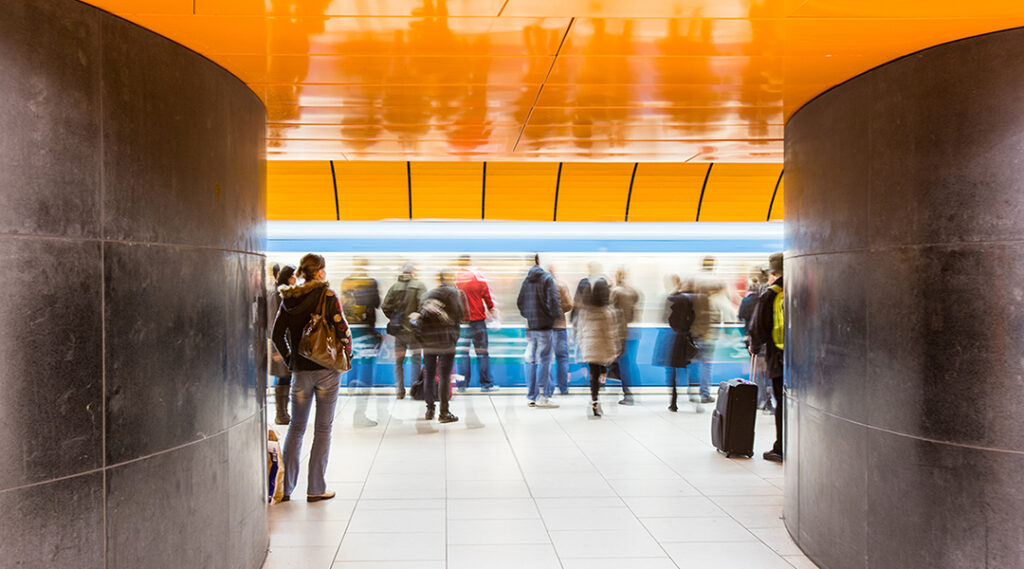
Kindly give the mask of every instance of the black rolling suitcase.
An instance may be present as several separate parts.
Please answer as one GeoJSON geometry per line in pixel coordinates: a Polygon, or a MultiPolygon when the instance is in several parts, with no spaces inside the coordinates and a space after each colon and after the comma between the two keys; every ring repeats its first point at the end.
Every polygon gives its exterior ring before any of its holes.
{"type": "Polygon", "coordinates": [[[716,408],[712,414],[711,429],[712,444],[720,451],[725,453],[727,457],[740,456],[753,457],[754,430],[756,417],[758,389],[756,385],[739,379],[734,379],[727,382],[722,383],[719,389],[716,408]]]}

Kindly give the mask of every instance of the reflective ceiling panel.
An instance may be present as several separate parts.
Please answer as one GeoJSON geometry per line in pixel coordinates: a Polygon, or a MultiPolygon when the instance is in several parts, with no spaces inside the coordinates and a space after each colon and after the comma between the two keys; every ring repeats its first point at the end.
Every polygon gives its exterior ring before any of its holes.
{"type": "Polygon", "coordinates": [[[268,106],[268,157],[283,160],[658,162],[662,163],[781,162],[783,125],[789,116],[817,94],[875,66],[938,43],[1024,25],[1024,2],[1017,0],[644,0],[542,0],[90,0],[92,4],[129,19],[201,53],[244,80],[268,106]]]}

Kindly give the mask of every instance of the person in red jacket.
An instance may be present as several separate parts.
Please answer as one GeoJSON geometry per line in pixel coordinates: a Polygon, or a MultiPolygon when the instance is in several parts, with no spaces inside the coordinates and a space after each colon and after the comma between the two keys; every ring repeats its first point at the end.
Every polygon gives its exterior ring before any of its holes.
{"type": "MultiPolygon", "coordinates": [[[[456,274],[456,287],[464,293],[468,308],[465,318],[468,322],[471,342],[476,353],[482,391],[489,392],[499,389],[490,376],[487,325],[488,318],[498,318],[497,308],[487,281],[481,272],[471,267],[470,256],[464,255],[459,258],[459,269],[456,274]]],[[[467,353],[467,357],[460,359],[458,369],[464,379],[458,386],[458,391],[463,393],[470,382],[470,360],[467,353]]]]}

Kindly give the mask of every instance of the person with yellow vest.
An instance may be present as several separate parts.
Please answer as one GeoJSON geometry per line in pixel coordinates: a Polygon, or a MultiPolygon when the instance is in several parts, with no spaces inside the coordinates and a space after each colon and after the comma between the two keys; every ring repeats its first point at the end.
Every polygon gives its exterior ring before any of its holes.
{"type": "Polygon", "coordinates": [[[767,374],[771,379],[776,405],[775,410],[776,440],[772,449],[763,454],[764,459],[776,462],[783,462],[783,385],[784,371],[785,301],[783,282],[783,253],[775,253],[769,257],[769,267],[770,279],[769,284],[759,298],[750,325],[750,353],[758,353],[763,345],[766,355],[767,374]]]}

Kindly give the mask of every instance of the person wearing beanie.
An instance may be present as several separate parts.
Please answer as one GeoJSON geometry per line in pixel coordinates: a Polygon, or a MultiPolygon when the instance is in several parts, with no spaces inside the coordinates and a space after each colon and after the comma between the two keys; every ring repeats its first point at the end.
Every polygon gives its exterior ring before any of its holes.
{"type": "MultiPolygon", "coordinates": [[[[275,424],[280,425],[288,425],[290,421],[288,410],[291,379],[291,371],[272,341],[269,352],[270,358],[269,366],[270,374],[276,378],[275,387],[275,401],[276,411],[275,424]]],[[[275,262],[274,266],[275,283],[268,292],[268,325],[272,326],[280,307],[281,301],[280,287],[294,285],[296,281],[295,274],[296,268],[291,265],[286,265],[282,268],[275,262]]],[[[272,329],[268,329],[267,336],[271,337],[272,329]]]]}
{"type": "Polygon", "coordinates": [[[415,338],[408,317],[416,311],[427,290],[424,284],[415,278],[415,267],[410,263],[405,263],[397,280],[389,289],[382,304],[382,311],[389,320],[386,330],[388,334],[394,336],[394,350],[395,356],[394,373],[397,399],[404,399],[406,392],[404,374],[404,364],[407,352],[412,360],[411,376],[413,381],[420,375],[423,353],[415,338]]]}
{"type": "Polygon", "coordinates": [[[784,261],[782,253],[775,253],[769,257],[768,271],[770,280],[769,284],[759,298],[750,325],[750,353],[755,354],[764,348],[768,376],[771,380],[776,404],[775,409],[776,439],[772,449],[764,453],[764,459],[776,462],[783,462],[783,419],[784,339],[785,333],[784,310],[785,305],[783,281],[783,273],[784,261]]]}

